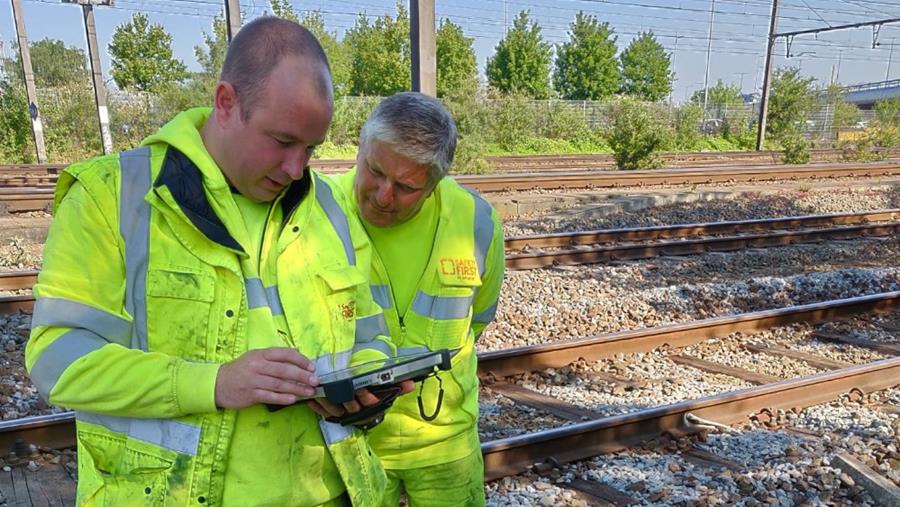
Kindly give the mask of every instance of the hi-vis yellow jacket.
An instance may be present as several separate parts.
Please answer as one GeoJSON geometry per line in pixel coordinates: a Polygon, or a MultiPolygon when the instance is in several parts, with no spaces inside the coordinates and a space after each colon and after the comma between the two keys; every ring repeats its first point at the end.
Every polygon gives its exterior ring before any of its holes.
{"type": "MultiPolygon", "coordinates": [[[[277,280],[245,277],[247,235],[225,178],[203,146],[198,131],[209,110],[187,110],[134,150],[72,165],[59,178],[54,206],[55,216],[45,246],[44,265],[34,289],[36,303],[25,361],[34,384],[51,403],[76,410],[79,466],[78,505],[221,505],[227,468],[242,464],[225,462],[234,438],[258,438],[258,454],[271,457],[271,471],[258,470],[259,480],[269,485],[279,505],[308,505],[339,497],[345,490],[355,505],[378,505],[384,485],[384,471],[359,431],[318,420],[304,404],[273,412],[272,418],[288,418],[279,425],[304,424],[288,442],[262,427],[252,435],[234,435],[236,411],[216,409],[214,394],[218,367],[248,350],[248,313],[260,310],[283,316],[295,347],[316,363],[319,374],[349,366],[354,353],[393,355],[382,314],[373,301],[363,273],[370,262],[371,248],[358,221],[346,217],[342,195],[313,172],[291,186],[272,204],[265,234],[276,263],[277,280]]],[[[261,501],[246,494],[232,503],[255,505],[261,501]]],[[[288,345],[273,332],[271,347],[288,345]]]]}
{"type": "MultiPolygon", "coordinates": [[[[370,443],[387,469],[411,469],[447,463],[463,458],[480,449],[477,427],[479,405],[478,398],[477,359],[474,340],[494,318],[505,269],[504,239],[498,214],[480,195],[461,186],[449,177],[444,177],[434,191],[439,217],[433,245],[423,238],[423,243],[410,248],[428,248],[431,253],[425,270],[417,286],[417,291],[408,309],[398,309],[395,304],[388,276],[383,261],[376,252],[373,256],[371,280],[373,296],[384,312],[398,355],[441,349],[461,349],[452,360],[452,370],[439,374],[444,394],[439,415],[432,421],[423,421],[417,401],[418,389],[399,398],[388,411],[383,422],[369,433],[370,443]]],[[[424,382],[422,399],[427,414],[437,406],[439,383],[431,377],[424,382]]],[[[356,205],[353,189],[355,169],[334,179],[356,205]]]]}

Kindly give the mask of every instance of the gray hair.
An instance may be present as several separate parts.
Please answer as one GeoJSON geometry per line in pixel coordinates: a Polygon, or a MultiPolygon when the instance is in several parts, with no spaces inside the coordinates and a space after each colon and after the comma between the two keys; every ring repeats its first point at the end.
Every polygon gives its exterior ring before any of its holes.
{"type": "Polygon", "coordinates": [[[381,101],[366,121],[361,130],[359,143],[361,147],[373,139],[388,145],[398,154],[429,167],[431,182],[436,182],[446,176],[453,161],[457,140],[457,131],[454,120],[444,106],[435,98],[416,92],[400,92],[381,101]]]}

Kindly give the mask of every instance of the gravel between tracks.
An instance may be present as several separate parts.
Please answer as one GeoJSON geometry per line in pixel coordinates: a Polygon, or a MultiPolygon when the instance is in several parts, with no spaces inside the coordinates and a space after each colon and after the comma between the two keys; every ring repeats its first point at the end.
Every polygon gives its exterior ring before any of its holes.
{"type": "Polygon", "coordinates": [[[791,216],[855,212],[900,207],[900,189],[893,186],[876,184],[868,188],[828,188],[803,190],[787,189],[765,194],[753,190],[742,192],[730,197],[702,202],[670,204],[648,208],[639,211],[615,213],[607,216],[593,216],[590,212],[573,214],[564,211],[526,215],[504,222],[504,229],[507,237],[542,233],[653,226],[771,218],[791,216]]]}

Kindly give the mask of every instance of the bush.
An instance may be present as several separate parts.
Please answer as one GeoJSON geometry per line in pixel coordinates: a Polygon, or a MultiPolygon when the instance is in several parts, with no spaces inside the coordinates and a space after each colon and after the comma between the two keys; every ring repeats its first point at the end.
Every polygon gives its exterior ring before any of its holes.
{"type": "Polygon", "coordinates": [[[335,109],[330,129],[326,140],[338,146],[347,144],[357,145],[361,128],[372,111],[382,98],[376,97],[340,97],[335,102],[335,109]]]}
{"type": "Polygon", "coordinates": [[[525,96],[518,94],[509,94],[492,101],[489,106],[490,116],[490,131],[491,139],[502,148],[512,151],[518,142],[527,137],[531,136],[536,130],[535,112],[530,102],[525,96]]]}
{"type": "Polygon", "coordinates": [[[784,163],[789,164],[807,164],[810,160],[810,142],[798,132],[790,132],[782,134],[780,141],[782,145],[784,154],[784,163]]]}
{"type": "Polygon", "coordinates": [[[614,107],[612,125],[607,134],[607,141],[610,146],[619,169],[628,170],[651,169],[660,167],[661,161],[655,156],[667,143],[669,136],[666,128],[654,120],[647,106],[636,100],[628,98],[622,100],[614,107]]]}
{"type": "Polygon", "coordinates": [[[699,105],[691,103],[683,106],[676,111],[675,116],[675,137],[674,141],[676,149],[688,151],[689,150],[695,150],[701,138],[699,128],[703,115],[703,110],[699,105]]]}
{"type": "Polygon", "coordinates": [[[452,170],[461,174],[486,174],[492,172],[492,168],[484,158],[485,148],[485,143],[478,136],[470,135],[465,137],[461,137],[458,141],[453,163],[452,170]]]}

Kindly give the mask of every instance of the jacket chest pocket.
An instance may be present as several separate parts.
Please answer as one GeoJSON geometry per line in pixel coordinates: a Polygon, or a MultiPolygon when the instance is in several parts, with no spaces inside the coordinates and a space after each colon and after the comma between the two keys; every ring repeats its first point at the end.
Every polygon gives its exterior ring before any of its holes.
{"type": "Polygon", "coordinates": [[[319,289],[325,303],[329,322],[334,338],[332,345],[336,348],[330,352],[340,352],[351,349],[355,342],[356,318],[358,312],[357,305],[360,298],[362,289],[367,289],[365,276],[355,266],[343,266],[323,270],[317,273],[319,289]]]}
{"type": "Polygon", "coordinates": [[[148,342],[150,350],[159,351],[189,359],[205,359],[208,341],[217,332],[209,324],[215,292],[215,277],[210,274],[172,269],[149,269],[147,277],[147,320],[148,342]]]}

